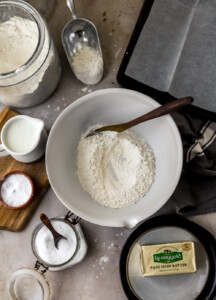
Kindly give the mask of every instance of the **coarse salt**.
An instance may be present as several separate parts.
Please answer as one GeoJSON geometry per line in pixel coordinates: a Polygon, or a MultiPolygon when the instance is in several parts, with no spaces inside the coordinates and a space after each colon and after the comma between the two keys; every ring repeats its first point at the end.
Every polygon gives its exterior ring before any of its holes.
{"type": "Polygon", "coordinates": [[[57,266],[63,264],[69,260],[74,254],[76,250],[77,244],[77,238],[75,233],[71,226],[65,222],[60,220],[52,220],[52,224],[55,230],[67,239],[61,239],[58,243],[58,248],[55,247],[53,237],[49,229],[45,226],[41,227],[41,228],[37,233],[35,240],[35,248],[38,255],[44,262],[48,264],[57,266]]]}
{"type": "Polygon", "coordinates": [[[1,186],[1,197],[4,203],[11,207],[18,207],[24,204],[28,201],[32,194],[32,186],[30,181],[25,175],[19,174],[11,174],[6,177],[1,186]]]}

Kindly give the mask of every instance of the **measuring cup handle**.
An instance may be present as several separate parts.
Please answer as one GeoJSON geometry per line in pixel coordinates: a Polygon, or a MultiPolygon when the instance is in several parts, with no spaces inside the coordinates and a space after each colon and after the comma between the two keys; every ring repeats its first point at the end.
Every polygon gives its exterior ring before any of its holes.
{"type": "Polygon", "coordinates": [[[4,148],[1,143],[0,145],[0,157],[4,157],[9,155],[9,154],[4,148]]]}
{"type": "Polygon", "coordinates": [[[66,0],[67,5],[70,10],[72,14],[72,17],[74,20],[78,17],[76,15],[74,1],[72,0],[66,0]]]}

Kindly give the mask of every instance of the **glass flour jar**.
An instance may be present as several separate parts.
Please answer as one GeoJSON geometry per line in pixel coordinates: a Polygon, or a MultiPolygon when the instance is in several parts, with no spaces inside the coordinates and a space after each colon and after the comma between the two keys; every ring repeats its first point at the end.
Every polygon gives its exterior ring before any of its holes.
{"type": "Polygon", "coordinates": [[[44,20],[36,10],[31,5],[21,0],[11,1],[13,0],[0,0],[0,63],[0,102],[5,105],[12,107],[30,107],[40,103],[49,97],[56,87],[60,78],[61,70],[59,58],[52,39],[49,33],[47,25],[44,20]]]}

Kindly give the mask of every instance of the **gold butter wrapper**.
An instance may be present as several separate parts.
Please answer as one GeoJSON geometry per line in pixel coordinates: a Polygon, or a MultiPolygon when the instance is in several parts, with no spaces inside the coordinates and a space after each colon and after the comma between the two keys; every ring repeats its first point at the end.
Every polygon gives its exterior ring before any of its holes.
{"type": "Polygon", "coordinates": [[[144,277],[152,276],[167,275],[188,273],[192,273],[196,272],[195,248],[193,242],[182,242],[180,243],[176,243],[153,245],[141,246],[142,251],[141,252],[142,272],[144,277]]]}

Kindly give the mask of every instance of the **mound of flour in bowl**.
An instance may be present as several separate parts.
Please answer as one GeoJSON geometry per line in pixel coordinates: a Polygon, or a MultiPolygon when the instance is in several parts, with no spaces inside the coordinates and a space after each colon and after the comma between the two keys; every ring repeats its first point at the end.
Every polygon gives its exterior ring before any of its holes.
{"type": "Polygon", "coordinates": [[[95,128],[95,125],[87,130],[81,137],[78,147],[77,168],[78,177],[82,187],[89,193],[94,200],[104,206],[112,208],[122,208],[134,204],[146,194],[150,188],[154,180],[155,174],[155,161],[152,149],[136,134],[132,131],[128,130],[119,134],[115,132],[109,131],[85,138],[86,134],[95,128]]]}

